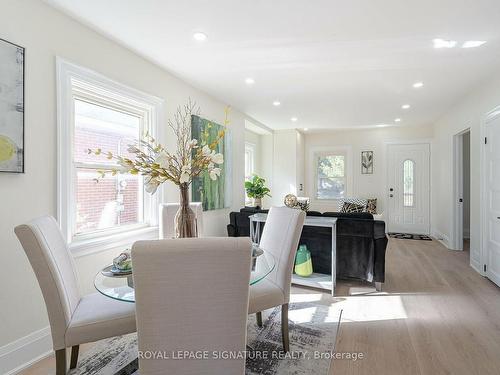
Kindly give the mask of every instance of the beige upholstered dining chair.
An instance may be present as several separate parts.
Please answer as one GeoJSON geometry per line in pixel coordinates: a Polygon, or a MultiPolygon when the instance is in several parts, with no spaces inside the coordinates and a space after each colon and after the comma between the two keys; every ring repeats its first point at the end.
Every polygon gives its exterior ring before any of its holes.
{"type": "Polygon", "coordinates": [[[243,375],[245,371],[245,359],[218,359],[213,357],[212,353],[233,352],[243,352],[246,347],[246,328],[251,260],[251,243],[249,238],[214,238],[196,238],[149,241],[139,241],[134,244],[132,251],[139,353],[139,371],[141,375],[162,375],[166,374],[185,375],[202,374],[206,375],[237,374],[243,375]],[[208,359],[147,359],[150,353],[165,353],[169,355],[178,351],[196,353],[209,352],[208,359]]]}
{"type": "Polygon", "coordinates": [[[260,243],[260,248],[275,258],[276,265],[272,273],[263,280],[255,284],[250,287],[249,308],[248,314],[256,313],[257,317],[257,324],[262,327],[262,311],[274,307],[281,306],[282,339],[284,350],[289,352],[288,313],[288,305],[290,296],[291,280],[294,262],[297,249],[305,218],[305,212],[303,211],[286,207],[272,207],[269,211],[263,231],[260,243]]]}
{"type": "MultiPolygon", "coordinates": [[[[160,204],[159,211],[159,239],[170,239],[175,237],[175,233],[174,220],[176,214],[179,208],[179,203],[169,203],[165,204],[160,204]]],[[[196,221],[198,237],[202,237],[203,231],[203,208],[201,202],[191,202],[190,205],[191,208],[194,212],[196,217],[196,221]]]]}
{"type": "Polygon", "coordinates": [[[27,224],[16,226],[15,232],[25,251],[37,278],[45,301],[50,323],[54,350],[56,354],[56,375],[65,375],[67,370],[66,349],[72,346],[70,368],[76,368],[78,359],[79,345],[119,335],[135,332],[135,304],[116,301],[97,293],[81,296],[79,292],[77,277],[73,261],[57,223],[53,217],[45,216],[34,220],[27,224]]]}

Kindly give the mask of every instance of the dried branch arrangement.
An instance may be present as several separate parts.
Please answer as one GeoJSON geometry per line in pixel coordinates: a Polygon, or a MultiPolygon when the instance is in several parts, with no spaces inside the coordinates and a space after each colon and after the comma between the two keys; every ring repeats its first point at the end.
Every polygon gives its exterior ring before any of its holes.
{"type": "MultiPolygon", "coordinates": [[[[145,187],[147,192],[153,194],[162,183],[170,181],[178,185],[189,185],[195,177],[206,170],[212,180],[216,180],[221,174],[220,166],[224,161],[223,155],[216,152],[217,146],[224,137],[225,131],[221,130],[212,142],[208,143],[207,136],[203,135],[200,140],[191,138],[191,116],[200,114],[200,110],[194,101],[189,100],[187,104],[176,109],[173,120],[168,120],[168,125],[172,130],[177,140],[176,152],[170,152],[154,138],[150,134],[146,134],[144,138],[132,144],[128,145],[127,150],[131,157],[127,157],[96,149],[97,150],[87,149],[88,154],[102,155],[111,160],[116,160],[118,167],[110,171],[99,171],[101,178],[110,172],[112,175],[123,174],[141,175],[145,177],[145,187]]],[[[229,108],[226,108],[224,126],[229,125],[229,108]]]]}

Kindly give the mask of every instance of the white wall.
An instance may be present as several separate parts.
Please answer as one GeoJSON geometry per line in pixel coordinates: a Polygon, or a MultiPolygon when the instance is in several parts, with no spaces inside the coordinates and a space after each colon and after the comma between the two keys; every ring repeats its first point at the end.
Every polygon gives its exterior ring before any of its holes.
{"type": "Polygon", "coordinates": [[[470,148],[471,180],[470,192],[471,198],[470,234],[471,260],[477,270],[482,269],[480,255],[480,153],[482,149],[483,140],[481,136],[481,122],[487,113],[500,105],[500,70],[487,80],[470,91],[470,94],[448,111],[435,125],[435,152],[432,157],[434,167],[433,172],[434,188],[432,192],[433,206],[433,212],[432,216],[436,233],[442,236],[448,244],[452,246],[449,242],[453,235],[452,231],[453,203],[452,191],[453,187],[453,136],[465,130],[470,127],[470,148]]]}
{"type": "Polygon", "coordinates": [[[306,167],[305,162],[305,135],[297,130],[296,135],[296,191],[297,189],[296,195],[300,197],[300,196],[304,196],[305,192],[305,171],[306,167]]]}
{"type": "MultiPolygon", "coordinates": [[[[35,217],[46,214],[56,215],[56,95],[55,60],[57,55],[75,63],[94,70],[114,80],[164,99],[166,116],[171,117],[177,106],[184,103],[190,97],[197,101],[204,117],[223,123],[225,104],[192,87],[155,65],[89,29],[37,0],[0,1],[0,37],[26,47],[26,138],[25,147],[26,174],[0,174],[0,250],[2,269],[0,273],[0,322],[0,355],[4,346],[48,326],[48,322],[44,303],[35,277],[23,251],[13,233],[14,227],[35,217]]],[[[244,201],[244,192],[242,188],[244,177],[244,123],[246,116],[233,108],[231,115],[231,131],[233,139],[233,200],[232,209],[240,208],[244,201]]],[[[120,248],[77,259],[82,290],[87,293],[93,291],[92,280],[98,269],[108,263],[120,248]]],[[[205,230],[207,235],[224,235],[230,209],[206,213],[205,230]]],[[[177,189],[170,185],[165,188],[167,201],[178,201],[177,189]]],[[[3,356],[0,360],[0,373],[7,373],[6,369],[8,358],[3,356]]],[[[174,147],[174,140],[168,132],[164,143],[170,148],[174,147]]]]}
{"type": "Polygon", "coordinates": [[[378,198],[378,212],[384,212],[386,205],[386,194],[385,190],[386,178],[386,142],[403,142],[433,138],[433,130],[431,126],[402,127],[393,127],[357,130],[342,130],[323,132],[313,132],[306,134],[305,139],[306,191],[305,195],[311,197],[311,210],[326,211],[338,211],[338,201],[314,201],[314,164],[313,155],[318,149],[325,150],[336,148],[344,148],[348,149],[352,159],[347,172],[348,183],[350,183],[348,194],[354,197],[378,198]],[[374,173],[370,175],[361,175],[361,151],[374,151],[374,173]]]}
{"type": "Polygon", "coordinates": [[[278,206],[283,206],[284,197],[289,193],[300,196],[304,195],[299,190],[300,184],[304,184],[303,178],[305,173],[303,173],[304,147],[303,136],[296,129],[284,130],[275,131],[273,137],[274,141],[273,154],[273,185],[271,204],[278,206]]]}

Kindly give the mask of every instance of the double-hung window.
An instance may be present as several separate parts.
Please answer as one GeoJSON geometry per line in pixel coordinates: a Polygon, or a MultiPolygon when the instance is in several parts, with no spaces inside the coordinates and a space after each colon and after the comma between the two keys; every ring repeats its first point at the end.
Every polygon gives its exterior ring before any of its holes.
{"type": "Polygon", "coordinates": [[[315,154],[316,186],[315,198],[318,200],[334,200],[346,197],[347,185],[347,177],[346,173],[347,167],[347,154],[344,152],[338,151],[340,152],[323,152],[315,154]]]}
{"type": "Polygon", "coordinates": [[[114,160],[106,157],[107,152],[124,156],[128,155],[128,145],[137,143],[146,132],[155,136],[163,102],[159,99],[124,86],[95,73],[58,59],[58,137],[59,141],[58,170],[58,181],[59,185],[58,202],[59,221],[69,243],[74,244],[96,241],[102,242],[103,238],[123,237],[123,234],[152,229],[157,225],[157,212],[158,196],[151,196],[144,191],[143,177],[113,173],[119,167],[114,160]],[[101,150],[102,155],[87,152],[90,150],[101,150]],[[104,178],[99,178],[99,171],[107,172],[104,178]]]}

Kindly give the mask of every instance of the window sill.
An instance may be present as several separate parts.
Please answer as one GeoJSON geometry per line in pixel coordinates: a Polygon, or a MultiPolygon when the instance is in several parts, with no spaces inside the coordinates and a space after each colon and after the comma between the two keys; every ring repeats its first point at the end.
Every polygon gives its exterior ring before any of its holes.
{"type": "Polygon", "coordinates": [[[78,258],[119,247],[130,247],[135,242],[139,240],[154,240],[159,238],[159,228],[156,226],[153,227],[149,226],[147,227],[133,230],[125,232],[121,232],[89,239],[73,241],[69,246],[69,250],[75,258],[78,258]]]}

